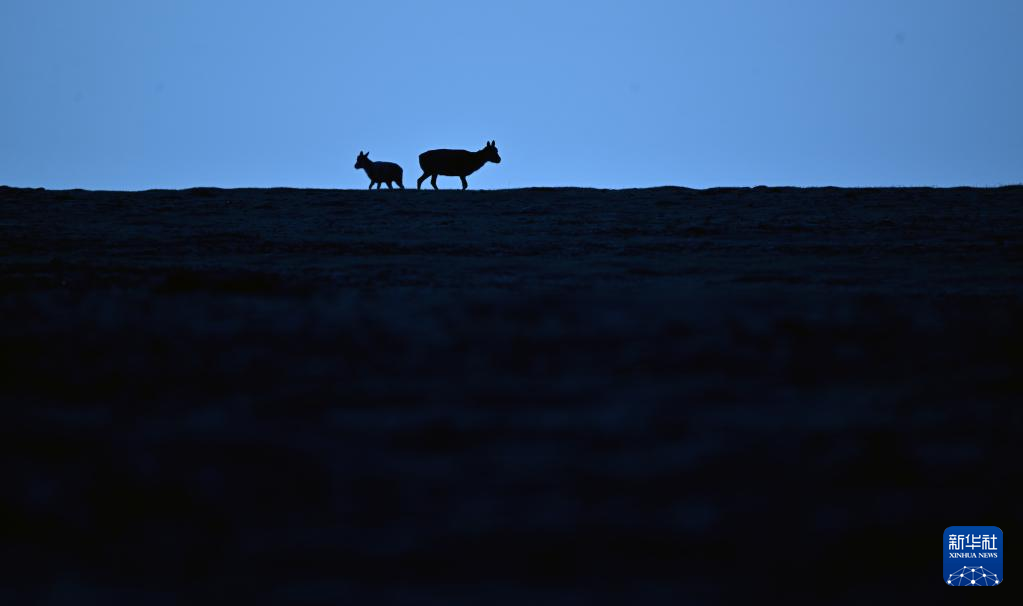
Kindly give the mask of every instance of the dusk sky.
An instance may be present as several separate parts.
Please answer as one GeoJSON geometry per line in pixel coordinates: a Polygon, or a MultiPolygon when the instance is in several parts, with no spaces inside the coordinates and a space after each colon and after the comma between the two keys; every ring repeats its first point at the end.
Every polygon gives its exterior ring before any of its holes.
{"type": "MultiPolygon", "coordinates": [[[[404,166],[406,187],[419,176],[418,153],[437,147],[476,149],[495,139],[505,162],[486,166],[470,179],[472,187],[581,186],[606,187],[767,185],[997,185],[1023,182],[1023,3],[1018,0],[786,0],[425,2],[260,1],[4,0],[0,7],[0,185],[58,188],[123,189],[266,186],[365,188],[368,179],[352,168],[359,150],[404,166]]],[[[441,187],[458,188],[458,179],[445,178],[441,187]]]]}

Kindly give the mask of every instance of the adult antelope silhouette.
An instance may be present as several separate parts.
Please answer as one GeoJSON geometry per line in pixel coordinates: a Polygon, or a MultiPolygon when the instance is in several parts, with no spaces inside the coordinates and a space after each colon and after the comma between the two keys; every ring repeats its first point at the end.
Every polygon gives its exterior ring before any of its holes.
{"type": "Polygon", "coordinates": [[[375,162],[368,159],[368,152],[360,152],[355,165],[355,169],[364,169],[367,175],[370,179],[369,189],[372,189],[375,184],[379,190],[383,183],[387,183],[389,189],[393,189],[392,184],[395,181],[401,189],[405,189],[402,182],[403,169],[397,164],[389,162],[375,162]]]}
{"type": "Polygon", "coordinates": [[[428,177],[432,178],[430,182],[434,189],[439,189],[436,181],[438,175],[460,177],[463,191],[469,187],[466,177],[479,169],[487,162],[500,163],[501,159],[494,141],[489,141],[484,148],[475,152],[464,150],[438,149],[425,152],[419,155],[419,162],[424,174],[417,181],[417,189],[421,188],[422,182],[428,177]]]}

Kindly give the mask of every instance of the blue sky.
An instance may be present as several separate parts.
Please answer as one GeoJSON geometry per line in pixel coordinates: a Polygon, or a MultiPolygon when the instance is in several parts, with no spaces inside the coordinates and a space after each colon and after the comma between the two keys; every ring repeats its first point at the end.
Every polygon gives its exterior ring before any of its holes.
{"type": "MultiPolygon", "coordinates": [[[[504,161],[470,177],[472,188],[573,185],[603,187],[758,185],[994,185],[1023,182],[1023,3],[1018,0],[681,0],[496,2],[181,0],[4,0],[0,6],[0,185],[132,189],[201,186],[366,187],[367,177],[351,168],[360,149],[405,167],[407,185],[418,177],[417,153],[434,147],[477,148],[495,138],[504,161]]],[[[440,180],[443,187],[458,187],[453,178],[440,180]]]]}

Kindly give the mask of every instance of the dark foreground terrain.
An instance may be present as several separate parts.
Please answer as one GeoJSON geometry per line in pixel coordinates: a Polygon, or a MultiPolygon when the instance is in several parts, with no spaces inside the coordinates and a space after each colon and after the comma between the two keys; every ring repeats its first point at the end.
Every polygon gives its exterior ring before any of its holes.
{"type": "Polygon", "coordinates": [[[777,592],[804,592],[820,603],[864,603],[880,588],[926,599],[949,595],[939,580],[939,541],[945,526],[998,524],[1013,542],[1020,515],[1017,488],[1023,393],[1023,187],[996,189],[663,189],[620,191],[543,189],[487,192],[244,190],[105,192],[0,189],[0,529],[0,604],[55,604],[444,604],[759,603],[777,592]]]}

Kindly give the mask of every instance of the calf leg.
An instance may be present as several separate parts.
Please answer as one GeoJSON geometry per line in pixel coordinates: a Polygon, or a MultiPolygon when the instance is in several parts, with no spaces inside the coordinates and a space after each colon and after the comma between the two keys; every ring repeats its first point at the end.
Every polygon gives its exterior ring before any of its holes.
{"type": "Polygon", "coordinates": [[[421,186],[423,182],[427,177],[428,176],[425,172],[422,176],[418,178],[417,183],[417,189],[421,189],[421,186]]]}
{"type": "Polygon", "coordinates": [[[397,183],[400,189],[405,189],[401,178],[400,177],[397,181],[397,183]]]}
{"type": "Polygon", "coordinates": [[[372,190],[375,183],[372,181],[371,181],[368,189],[372,190]]]}
{"type": "Polygon", "coordinates": [[[462,185],[462,189],[464,190],[468,188],[468,185],[467,180],[465,176],[460,176],[461,181],[462,185]]]}
{"type": "Polygon", "coordinates": [[[431,178],[431,183],[432,187],[436,190],[439,189],[436,182],[437,178],[437,174],[433,174],[431,178]]]}
{"type": "Polygon", "coordinates": [[[393,183],[392,181],[388,181],[386,182],[389,189],[393,189],[392,183],[393,183]]]}

